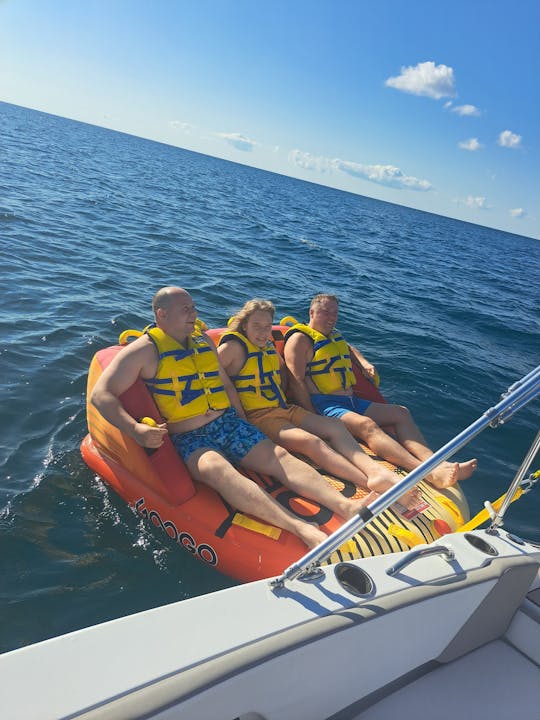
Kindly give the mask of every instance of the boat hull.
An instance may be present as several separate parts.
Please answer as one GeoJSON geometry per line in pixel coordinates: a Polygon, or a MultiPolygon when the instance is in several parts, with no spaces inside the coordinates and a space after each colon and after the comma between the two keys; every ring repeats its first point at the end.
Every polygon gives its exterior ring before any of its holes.
{"type": "Polygon", "coordinates": [[[439,720],[455,720],[456,704],[465,709],[465,716],[477,718],[537,720],[540,701],[540,549],[501,532],[494,536],[478,531],[451,535],[431,546],[441,551],[409,560],[405,572],[393,574],[391,569],[404,555],[380,556],[324,568],[316,582],[300,578],[276,587],[265,581],[250,583],[136,614],[59,637],[0,656],[3,713],[12,720],[57,720],[77,717],[81,720],[124,720],[128,718],[266,719],[323,720],[331,718],[416,718],[425,714],[426,707],[435,708],[439,720]]]}

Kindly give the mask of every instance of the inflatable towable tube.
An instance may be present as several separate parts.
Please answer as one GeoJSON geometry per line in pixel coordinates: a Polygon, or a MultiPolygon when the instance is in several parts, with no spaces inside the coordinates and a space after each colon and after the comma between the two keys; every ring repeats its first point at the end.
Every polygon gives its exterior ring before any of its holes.
{"type": "MultiPolygon", "coordinates": [[[[172,541],[183,547],[200,560],[239,581],[249,581],[275,576],[306,553],[306,546],[293,534],[237,511],[226,503],[221,496],[206,485],[193,481],[168,437],[159,449],[145,449],[107,422],[87,400],[87,419],[89,432],[81,444],[81,453],[86,464],[144,518],[167,533],[172,541]]],[[[446,532],[452,531],[468,520],[469,512],[464,496],[458,486],[442,491],[421,482],[420,489],[430,508],[410,521],[389,509],[333,554],[328,562],[334,562],[405,550],[419,543],[429,543],[446,532]]],[[[318,523],[328,534],[337,529],[344,521],[324,506],[303,498],[266,476],[244,472],[284,507],[306,520],[318,523]]],[[[138,380],[121,398],[123,405],[133,417],[161,422],[156,406],[142,381],[138,380]]],[[[98,351],[92,361],[88,376],[87,399],[102,372],[123,347],[119,344],[98,351]]],[[[357,371],[356,391],[361,395],[380,402],[385,400],[377,389],[357,371]]],[[[325,475],[324,477],[347,497],[360,497],[365,493],[350,483],[325,475]]],[[[274,326],[272,334],[277,347],[281,351],[286,327],[274,326]]],[[[227,328],[207,331],[215,343],[227,328]]]]}

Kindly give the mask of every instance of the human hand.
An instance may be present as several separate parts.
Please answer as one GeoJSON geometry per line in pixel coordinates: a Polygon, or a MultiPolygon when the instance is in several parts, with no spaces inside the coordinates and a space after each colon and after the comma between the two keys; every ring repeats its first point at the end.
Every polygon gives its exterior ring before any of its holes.
{"type": "Polygon", "coordinates": [[[140,446],[150,448],[158,448],[163,444],[164,438],[168,433],[167,425],[166,423],[158,424],[151,418],[145,417],[134,426],[134,438],[140,446]]]}
{"type": "Polygon", "coordinates": [[[376,373],[376,369],[374,365],[370,363],[366,362],[362,365],[362,371],[365,377],[366,377],[371,380],[374,380],[376,373]]]}

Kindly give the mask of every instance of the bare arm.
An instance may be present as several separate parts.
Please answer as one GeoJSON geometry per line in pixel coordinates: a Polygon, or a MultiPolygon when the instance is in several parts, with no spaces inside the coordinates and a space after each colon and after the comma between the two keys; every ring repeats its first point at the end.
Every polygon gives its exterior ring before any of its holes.
{"type": "Polygon", "coordinates": [[[291,394],[297,404],[316,414],[318,413],[313,406],[310,398],[310,394],[316,391],[311,381],[306,375],[307,363],[313,358],[313,349],[310,340],[301,333],[295,333],[288,340],[285,345],[284,352],[284,360],[289,371],[290,389],[291,394]]]}
{"type": "Polygon", "coordinates": [[[364,376],[371,380],[375,379],[376,370],[375,366],[366,359],[365,357],[358,349],[351,345],[349,345],[349,348],[353,362],[353,364],[355,360],[360,367],[364,376]]]}
{"type": "Polygon", "coordinates": [[[229,341],[220,345],[216,353],[220,367],[220,376],[225,390],[233,407],[234,407],[241,418],[246,419],[245,412],[236,390],[229,377],[238,373],[245,361],[244,351],[240,343],[233,341],[229,341]]]}
{"type": "Polygon", "coordinates": [[[163,443],[163,438],[167,433],[166,423],[153,427],[139,422],[124,409],[119,399],[122,394],[141,376],[151,377],[155,372],[157,361],[155,348],[149,339],[143,336],[118,353],[99,378],[94,386],[90,400],[94,406],[106,420],[144,447],[158,447],[163,443]]]}

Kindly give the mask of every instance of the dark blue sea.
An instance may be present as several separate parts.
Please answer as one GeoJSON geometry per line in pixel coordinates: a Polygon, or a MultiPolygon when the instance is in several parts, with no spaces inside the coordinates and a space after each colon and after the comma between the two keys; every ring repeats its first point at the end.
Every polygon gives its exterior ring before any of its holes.
{"type": "MultiPolygon", "coordinates": [[[[380,370],[385,397],[408,406],[435,450],[495,404],[507,387],[539,364],[539,245],[537,241],[304,182],[86,124],[0,103],[0,577],[0,652],[102,621],[226,587],[234,582],[196,561],[158,530],[148,526],[97,479],[81,460],[78,446],[85,433],[85,390],[87,369],[94,351],[115,342],[120,331],[150,322],[150,298],[161,285],[180,285],[192,292],[201,317],[211,326],[223,326],[232,312],[253,296],[273,299],[279,317],[290,314],[305,320],[310,297],[317,291],[336,292],[341,298],[340,328],[380,370]]],[[[474,512],[505,491],[540,425],[539,400],[498,430],[487,430],[456,458],[479,457],[480,469],[463,487],[474,512]]],[[[540,487],[510,507],[506,527],[530,539],[540,541],[540,487]]]]}

